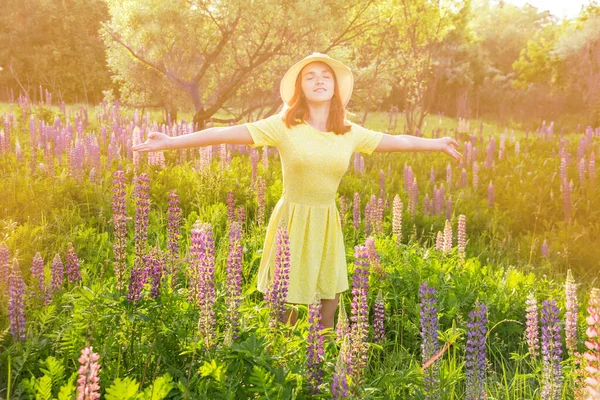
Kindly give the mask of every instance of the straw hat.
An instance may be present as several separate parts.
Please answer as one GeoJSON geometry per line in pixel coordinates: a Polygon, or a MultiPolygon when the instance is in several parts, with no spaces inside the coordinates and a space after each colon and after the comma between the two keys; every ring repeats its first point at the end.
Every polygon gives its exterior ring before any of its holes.
{"type": "Polygon", "coordinates": [[[296,79],[303,67],[310,63],[320,61],[330,66],[334,72],[343,105],[346,106],[351,96],[353,88],[353,76],[349,67],[325,54],[315,52],[294,64],[286,73],[282,79],[280,85],[280,94],[284,103],[289,106],[289,102],[294,95],[296,79]]]}

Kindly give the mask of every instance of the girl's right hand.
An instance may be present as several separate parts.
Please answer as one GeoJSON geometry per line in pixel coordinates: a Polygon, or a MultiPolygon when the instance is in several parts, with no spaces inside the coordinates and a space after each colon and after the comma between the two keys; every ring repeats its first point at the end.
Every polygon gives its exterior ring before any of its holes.
{"type": "Polygon", "coordinates": [[[147,152],[156,151],[166,150],[170,148],[169,143],[171,139],[168,135],[160,132],[150,132],[146,141],[132,147],[133,151],[147,152]]]}

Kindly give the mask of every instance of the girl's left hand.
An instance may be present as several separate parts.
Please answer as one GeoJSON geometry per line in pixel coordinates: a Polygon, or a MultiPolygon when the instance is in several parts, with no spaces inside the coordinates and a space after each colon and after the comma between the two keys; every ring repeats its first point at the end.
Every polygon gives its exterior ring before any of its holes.
{"type": "Polygon", "coordinates": [[[459,143],[454,139],[450,137],[443,137],[438,139],[439,143],[439,150],[449,155],[458,161],[463,157],[461,153],[457,150],[459,143]]]}

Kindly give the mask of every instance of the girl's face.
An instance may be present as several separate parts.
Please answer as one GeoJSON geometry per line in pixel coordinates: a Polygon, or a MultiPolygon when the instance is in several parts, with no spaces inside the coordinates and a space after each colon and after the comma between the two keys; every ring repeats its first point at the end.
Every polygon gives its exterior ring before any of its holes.
{"type": "Polygon", "coordinates": [[[334,79],[334,75],[330,67],[326,64],[322,62],[314,62],[306,65],[301,71],[301,77],[302,89],[307,102],[319,103],[326,102],[330,102],[333,97],[335,84],[334,79]]]}

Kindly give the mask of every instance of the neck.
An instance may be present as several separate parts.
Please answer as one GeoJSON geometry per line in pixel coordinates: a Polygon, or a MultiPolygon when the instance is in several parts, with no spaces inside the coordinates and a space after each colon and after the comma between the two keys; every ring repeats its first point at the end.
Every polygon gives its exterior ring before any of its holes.
{"type": "Polygon", "coordinates": [[[307,104],[309,111],[309,118],[305,121],[316,129],[324,132],[327,131],[327,123],[329,115],[330,107],[330,101],[319,103],[309,103],[307,104]]]}

